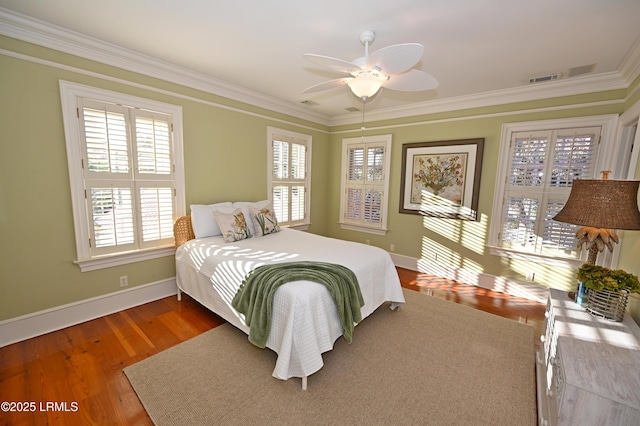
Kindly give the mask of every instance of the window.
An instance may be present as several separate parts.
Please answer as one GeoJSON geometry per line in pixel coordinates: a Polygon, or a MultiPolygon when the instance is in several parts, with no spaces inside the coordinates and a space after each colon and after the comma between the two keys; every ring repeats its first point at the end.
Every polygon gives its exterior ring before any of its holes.
{"type": "Polygon", "coordinates": [[[537,257],[579,259],[582,254],[577,252],[575,234],[578,226],[551,220],[565,205],[574,179],[601,179],[600,170],[612,170],[605,166],[612,161],[606,154],[613,143],[615,116],[591,118],[504,125],[502,147],[498,170],[492,222],[490,230],[492,253],[509,256],[516,252],[537,257]]]}
{"type": "Polygon", "coordinates": [[[268,179],[271,199],[278,222],[281,226],[299,227],[310,224],[309,211],[310,206],[311,146],[312,140],[310,136],[270,127],[268,127],[268,179]]]}
{"type": "Polygon", "coordinates": [[[79,264],[83,271],[171,254],[173,243],[173,223],[179,212],[177,206],[184,205],[182,178],[181,154],[176,156],[175,124],[181,113],[177,107],[65,82],[61,82],[67,146],[79,264]]]}
{"type": "Polygon", "coordinates": [[[375,136],[343,139],[342,181],[340,223],[343,228],[384,235],[386,231],[391,143],[391,135],[375,136]]]}

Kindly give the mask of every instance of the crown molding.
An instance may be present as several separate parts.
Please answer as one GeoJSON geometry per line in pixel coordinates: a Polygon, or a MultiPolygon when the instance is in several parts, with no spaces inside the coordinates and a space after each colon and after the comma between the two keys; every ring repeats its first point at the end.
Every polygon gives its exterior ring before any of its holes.
{"type": "Polygon", "coordinates": [[[625,77],[628,84],[632,84],[640,75],[640,38],[638,38],[623,61],[619,69],[621,74],[625,77]]]}
{"type": "MultiPolygon", "coordinates": [[[[397,107],[375,110],[367,113],[367,121],[375,121],[393,119],[470,109],[553,98],[612,90],[626,89],[629,85],[624,77],[618,72],[611,72],[590,76],[584,76],[563,80],[558,80],[499,90],[414,104],[397,107]]],[[[361,123],[362,116],[354,113],[331,117],[330,126],[348,125],[361,123]]]]}
{"type": "MultiPolygon", "coordinates": [[[[591,76],[581,76],[512,88],[420,103],[371,111],[367,114],[367,118],[371,121],[385,120],[475,108],[546,99],[559,97],[585,94],[611,90],[626,89],[640,76],[640,38],[638,38],[621,64],[619,71],[599,74],[591,76]]],[[[330,126],[347,125],[361,123],[361,115],[350,113],[331,117],[330,126]]]]}
{"type": "MultiPolygon", "coordinates": [[[[0,7],[0,34],[13,38],[116,67],[145,75],[276,112],[327,126],[351,125],[361,123],[361,113],[352,113],[328,116],[259,92],[254,91],[148,56],[60,27],[0,7]]],[[[482,93],[375,110],[366,113],[368,121],[376,121],[413,117],[423,115],[553,98],[627,88],[640,74],[640,38],[621,64],[619,71],[589,76],[583,76],[482,93]]]]}
{"type": "Polygon", "coordinates": [[[0,34],[6,36],[94,61],[206,92],[233,100],[324,125],[330,124],[328,117],[282,100],[223,81],[204,74],[200,73],[130,50],[57,26],[0,7],[0,34]]]}

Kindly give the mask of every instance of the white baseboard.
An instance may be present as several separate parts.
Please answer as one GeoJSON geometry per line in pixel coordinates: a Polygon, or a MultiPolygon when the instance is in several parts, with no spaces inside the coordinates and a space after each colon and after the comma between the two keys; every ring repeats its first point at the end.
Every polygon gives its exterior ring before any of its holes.
{"type": "Polygon", "coordinates": [[[548,288],[536,283],[523,281],[464,269],[451,267],[406,256],[390,253],[395,266],[453,280],[463,283],[480,287],[543,303],[547,302],[548,288]]]}
{"type": "MultiPolygon", "coordinates": [[[[52,308],[18,317],[0,321],[0,347],[58,330],[103,316],[169,296],[177,294],[176,278],[169,279],[143,285],[97,297],[52,308]]],[[[488,274],[426,262],[416,258],[390,253],[393,263],[399,267],[458,281],[467,284],[505,293],[535,301],[546,303],[548,288],[538,284],[495,276],[488,274]]]]}
{"type": "Polygon", "coordinates": [[[58,330],[103,316],[169,296],[177,294],[176,277],[163,280],[84,300],[5,320],[0,322],[0,347],[58,330]]]}

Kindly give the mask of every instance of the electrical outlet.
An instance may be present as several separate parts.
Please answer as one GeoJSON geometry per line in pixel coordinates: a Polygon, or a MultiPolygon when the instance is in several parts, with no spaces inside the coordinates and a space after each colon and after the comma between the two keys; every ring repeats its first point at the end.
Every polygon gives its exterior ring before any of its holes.
{"type": "Polygon", "coordinates": [[[367,245],[370,245],[370,240],[368,239],[366,239],[365,242],[367,245]]]}
{"type": "Polygon", "coordinates": [[[392,244],[390,246],[390,250],[392,253],[395,249],[395,246],[396,245],[392,244]]]}
{"type": "Polygon", "coordinates": [[[126,276],[121,276],[120,279],[120,287],[124,287],[128,286],[128,277],[126,276]]]}

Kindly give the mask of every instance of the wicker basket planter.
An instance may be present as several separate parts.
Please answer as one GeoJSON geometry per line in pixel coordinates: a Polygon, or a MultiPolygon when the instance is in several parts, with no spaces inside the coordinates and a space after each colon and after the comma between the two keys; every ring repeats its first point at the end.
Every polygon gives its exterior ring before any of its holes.
{"type": "Polygon", "coordinates": [[[629,292],[625,290],[616,291],[588,289],[588,297],[586,309],[589,313],[596,317],[620,322],[623,320],[628,300],[629,292]]]}

